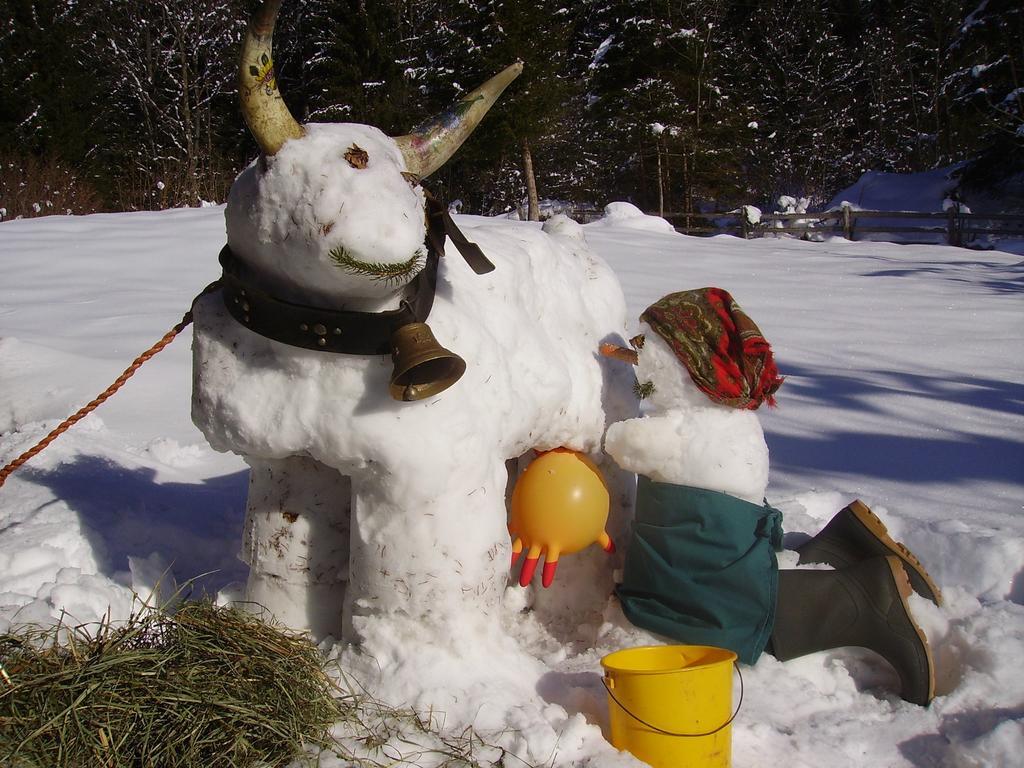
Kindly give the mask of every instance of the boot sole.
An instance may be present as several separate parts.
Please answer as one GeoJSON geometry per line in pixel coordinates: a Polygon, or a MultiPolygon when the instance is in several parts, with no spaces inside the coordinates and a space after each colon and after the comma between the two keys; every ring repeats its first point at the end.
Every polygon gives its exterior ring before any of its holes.
{"type": "Polygon", "coordinates": [[[931,702],[935,694],[935,686],[934,663],[930,647],[926,635],[914,619],[907,599],[914,591],[907,572],[900,560],[895,556],[887,556],[886,560],[899,593],[905,614],[907,619],[916,632],[926,654],[928,670],[928,687],[927,700],[923,702],[914,702],[926,707],[931,702]]]}
{"type": "Polygon", "coordinates": [[[941,591],[921,562],[906,546],[896,541],[890,536],[884,523],[864,504],[860,500],[856,500],[846,507],[855,519],[866,531],[874,539],[887,550],[888,554],[899,558],[907,570],[905,576],[912,589],[938,606],[943,604],[941,591]]]}

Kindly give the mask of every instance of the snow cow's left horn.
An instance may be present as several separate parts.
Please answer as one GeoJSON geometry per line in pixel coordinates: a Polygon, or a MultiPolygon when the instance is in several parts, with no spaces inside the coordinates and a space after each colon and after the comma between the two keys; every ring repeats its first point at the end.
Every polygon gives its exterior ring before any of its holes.
{"type": "Polygon", "coordinates": [[[406,159],[407,171],[421,178],[428,176],[449,160],[477,126],[483,117],[510,83],[522,72],[523,62],[517,61],[500,72],[444,112],[424,122],[409,134],[394,138],[406,159]]]}
{"type": "Polygon", "coordinates": [[[250,20],[244,41],[239,62],[238,81],[241,106],[246,123],[265,156],[272,156],[290,139],[303,137],[304,130],[291,114],[277,89],[272,56],[272,38],[281,0],[266,0],[256,10],[250,20]]]}

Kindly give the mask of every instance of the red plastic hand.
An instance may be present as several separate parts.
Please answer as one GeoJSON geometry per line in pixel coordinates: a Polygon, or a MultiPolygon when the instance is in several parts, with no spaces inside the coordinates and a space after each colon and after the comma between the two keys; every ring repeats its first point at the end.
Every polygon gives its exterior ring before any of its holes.
{"type": "MultiPolygon", "coordinates": [[[[557,569],[560,552],[556,547],[534,544],[530,546],[520,571],[519,583],[522,588],[529,585],[533,579],[541,556],[545,558],[541,582],[543,587],[547,588],[553,583],[557,569]]],[[[523,553],[524,544],[521,538],[517,537],[513,541],[511,561],[511,566],[514,567],[523,553]]],[[[615,553],[615,547],[613,541],[607,533],[603,531],[596,542],[609,554],[615,553]]]]}

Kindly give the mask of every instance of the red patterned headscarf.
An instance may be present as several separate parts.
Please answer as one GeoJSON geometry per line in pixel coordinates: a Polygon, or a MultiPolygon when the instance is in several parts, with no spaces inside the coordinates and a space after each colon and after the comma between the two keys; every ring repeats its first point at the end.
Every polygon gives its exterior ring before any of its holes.
{"type": "Polygon", "coordinates": [[[769,344],[753,321],[743,311],[728,292],[718,288],[710,287],[670,294],[651,305],[640,317],[667,342],[687,369],[694,383],[714,401],[731,407],[754,410],[764,402],[775,406],[773,395],[782,383],[769,344]]]}

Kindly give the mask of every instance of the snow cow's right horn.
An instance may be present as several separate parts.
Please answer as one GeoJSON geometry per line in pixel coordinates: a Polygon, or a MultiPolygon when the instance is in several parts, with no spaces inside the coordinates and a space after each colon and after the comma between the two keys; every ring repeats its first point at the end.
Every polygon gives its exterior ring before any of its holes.
{"type": "Polygon", "coordinates": [[[241,106],[246,123],[265,156],[272,156],[290,139],[303,137],[304,130],[291,114],[277,89],[272,56],[272,38],[281,0],[265,0],[256,10],[250,20],[245,37],[239,62],[238,81],[241,106]]]}
{"type": "Polygon", "coordinates": [[[424,122],[407,135],[394,137],[406,160],[407,171],[421,178],[428,176],[449,160],[477,126],[483,117],[505,89],[523,71],[523,63],[517,60],[442,113],[424,122]]]}

